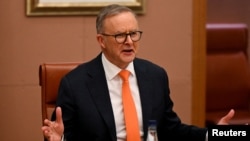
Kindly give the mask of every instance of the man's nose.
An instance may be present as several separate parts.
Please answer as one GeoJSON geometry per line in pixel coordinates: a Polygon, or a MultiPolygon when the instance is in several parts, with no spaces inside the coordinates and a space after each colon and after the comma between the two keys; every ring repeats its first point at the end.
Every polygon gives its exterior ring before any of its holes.
{"type": "Polygon", "coordinates": [[[130,35],[128,34],[126,37],[125,43],[133,43],[133,40],[132,40],[130,35]]]}

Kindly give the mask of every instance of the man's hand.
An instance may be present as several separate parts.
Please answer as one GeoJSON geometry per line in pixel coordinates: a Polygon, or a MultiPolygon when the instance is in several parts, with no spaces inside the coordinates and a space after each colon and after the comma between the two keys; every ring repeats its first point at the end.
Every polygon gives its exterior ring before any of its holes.
{"type": "Polygon", "coordinates": [[[45,137],[46,138],[50,141],[61,141],[62,135],[63,137],[64,127],[62,117],[62,112],[60,107],[57,107],[56,110],[56,119],[55,121],[51,121],[47,119],[44,120],[44,124],[46,124],[41,128],[43,132],[43,134],[45,137]]]}
{"type": "Polygon", "coordinates": [[[229,122],[233,117],[235,113],[234,109],[231,109],[228,113],[228,114],[223,117],[219,120],[218,125],[229,125],[229,122]]]}

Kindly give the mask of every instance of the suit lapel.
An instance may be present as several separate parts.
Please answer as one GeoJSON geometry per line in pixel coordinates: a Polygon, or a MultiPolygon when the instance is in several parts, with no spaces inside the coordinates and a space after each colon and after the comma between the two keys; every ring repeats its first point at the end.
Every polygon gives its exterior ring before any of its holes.
{"type": "Polygon", "coordinates": [[[104,71],[101,61],[101,59],[100,54],[96,59],[92,60],[95,62],[91,63],[91,65],[89,70],[90,80],[89,82],[88,80],[88,86],[90,90],[94,102],[95,102],[97,109],[99,109],[99,112],[104,121],[108,127],[111,136],[113,141],[116,141],[116,131],[114,118],[112,108],[110,97],[104,71]]]}
{"type": "Polygon", "coordinates": [[[144,133],[145,134],[147,133],[147,129],[148,121],[150,120],[150,116],[152,112],[152,107],[150,103],[152,103],[151,96],[153,92],[154,94],[153,87],[152,89],[153,84],[151,80],[150,81],[149,73],[148,75],[144,67],[139,65],[141,64],[137,62],[139,60],[135,59],[134,64],[135,71],[137,78],[139,90],[141,100],[142,110],[143,123],[144,133]]]}

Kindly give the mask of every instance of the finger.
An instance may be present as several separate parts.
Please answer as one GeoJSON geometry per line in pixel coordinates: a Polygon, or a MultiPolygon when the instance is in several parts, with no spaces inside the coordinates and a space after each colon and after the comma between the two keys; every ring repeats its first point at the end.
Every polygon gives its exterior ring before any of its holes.
{"type": "Polygon", "coordinates": [[[43,126],[42,129],[44,137],[46,137],[48,139],[50,136],[50,131],[48,127],[47,126],[43,126]]]}
{"type": "Polygon", "coordinates": [[[230,120],[232,117],[233,119],[233,117],[235,113],[234,109],[231,109],[227,115],[226,118],[226,120],[230,120]]]}
{"type": "Polygon", "coordinates": [[[54,128],[54,123],[51,123],[50,126],[42,126],[41,129],[44,133],[45,131],[48,132],[52,131],[54,128]]]}
{"type": "Polygon", "coordinates": [[[63,122],[62,118],[62,114],[61,107],[57,107],[56,110],[56,122],[60,124],[63,122]]]}
{"type": "Polygon", "coordinates": [[[50,127],[53,127],[54,123],[54,122],[47,119],[45,119],[44,122],[44,124],[50,127]]]}
{"type": "Polygon", "coordinates": [[[43,131],[45,131],[49,129],[48,126],[42,126],[41,129],[43,131]]]}
{"type": "Polygon", "coordinates": [[[44,130],[43,133],[45,137],[49,137],[50,133],[49,135],[50,131],[48,130],[44,130]]]}
{"type": "Polygon", "coordinates": [[[229,122],[229,120],[233,118],[235,112],[234,109],[231,109],[228,113],[228,114],[223,117],[223,119],[225,122],[229,122]]]}
{"type": "Polygon", "coordinates": [[[47,119],[45,119],[44,122],[45,125],[50,126],[52,121],[51,121],[47,119]]]}

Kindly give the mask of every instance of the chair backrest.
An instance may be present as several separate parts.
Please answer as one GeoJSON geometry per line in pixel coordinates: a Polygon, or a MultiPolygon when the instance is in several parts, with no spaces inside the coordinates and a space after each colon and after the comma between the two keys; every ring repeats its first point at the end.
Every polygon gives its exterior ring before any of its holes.
{"type": "Polygon", "coordinates": [[[39,66],[39,83],[41,87],[41,97],[42,103],[41,101],[42,107],[42,121],[45,119],[50,119],[55,107],[59,84],[61,80],[62,77],[67,73],[80,64],[81,63],[75,62],[67,62],[63,63],[44,63],[39,66]]]}
{"type": "Polygon", "coordinates": [[[248,43],[248,29],[246,24],[207,24],[207,68],[206,75],[206,111],[223,110],[227,110],[231,108],[238,109],[248,109],[249,107],[250,77],[250,73],[247,53],[248,43]]]}

